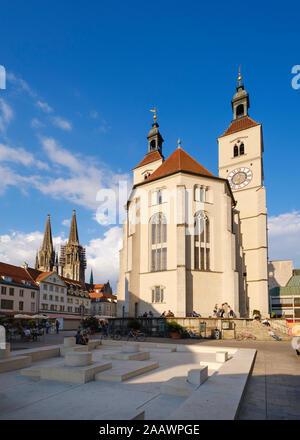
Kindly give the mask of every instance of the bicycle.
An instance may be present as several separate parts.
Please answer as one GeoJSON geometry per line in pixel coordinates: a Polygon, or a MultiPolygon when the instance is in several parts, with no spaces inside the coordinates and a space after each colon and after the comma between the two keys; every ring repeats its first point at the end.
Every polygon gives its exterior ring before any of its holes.
{"type": "Polygon", "coordinates": [[[256,337],[253,335],[249,333],[239,333],[236,338],[238,340],[256,340],[256,337]]]}
{"type": "Polygon", "coordinates": [[[143,342],[145,339],[145,333],[131,329],[128,334],[127,337],[127,341],[131,338],[133,338],[134,341],[143,342]]]}
{"type": "Polygon", "coordinates": [[[116,331],[112,333],[108,331],[104,331],[101,335],[100,337],[100,341],[102,339],[108,339],[119,340],[121,339],[121,335],[120,331],[116,331]]]}

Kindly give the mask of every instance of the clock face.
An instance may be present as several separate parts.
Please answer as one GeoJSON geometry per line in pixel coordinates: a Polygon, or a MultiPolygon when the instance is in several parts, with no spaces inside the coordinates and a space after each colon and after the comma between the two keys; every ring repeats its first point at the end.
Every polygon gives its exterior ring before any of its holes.
{"type": "Polygon", "coordinates": [[[235,190],[238,189],[244,188],[245,186],[249,184],[252,179],[252,172],[249,168],[243,167],[234,170],[230,172],[227,178],[229,181],[231,188],[235,190]]]}

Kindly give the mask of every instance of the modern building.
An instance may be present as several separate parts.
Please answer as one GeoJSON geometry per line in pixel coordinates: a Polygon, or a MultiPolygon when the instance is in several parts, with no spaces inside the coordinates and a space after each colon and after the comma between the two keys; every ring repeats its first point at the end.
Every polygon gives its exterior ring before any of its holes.
{"type": "Polygon", "coordinates": [[[37,282],[33,279],[28,271],[28,266],[25,264],[21,267],[16,266],[0,262],[0,314],[11,316],[17,314],[24,314],[33,315],[37,313],[39,308],[39,287],[37,282]]]}
{"type": "Polygon", "coordinates": [[[170,309],[178,317],[190,316],[194,310],[204,316],[211,316],[215,304],[229,303],[239,317],[252,316],[253,310],[259,310],[263,316],[268,315],[267,226],[267,215],[263,177],[263,149],[262,126],[248,116],[249,98],[239,75],[237,91],[232,100],[233,120],[225,132],[218,138],[219,150],[219,176],[214,175],[182,149],[180,140],[176,149],[166,160],[163,155],[163,140],[155,114],[152,128],[147,136],[148,150],[144,158],[133,170],[133,186],[127,205],[127,217],[123,229],[123,247],[120,253],[120,275],[118,285],[118,316],[139,316],[151,309],[155,317],[170,309]]]}

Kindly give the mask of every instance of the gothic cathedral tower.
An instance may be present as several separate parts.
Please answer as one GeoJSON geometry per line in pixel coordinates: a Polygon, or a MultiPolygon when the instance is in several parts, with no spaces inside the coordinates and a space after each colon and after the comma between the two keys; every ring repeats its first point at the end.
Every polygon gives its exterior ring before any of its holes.
{"type": "Polygon", "coordinates": [[[61,246],[60,264],[61,266],[61,274],[63,277],[82,282],[83,284],[85,281],[85,276],[86,262],[85,249],[79,244],[78,229],[77,230],[76,212],[74,208],[72,219],[69,237],[68,242],[64,245],[61,246]]]}
{"type": "Polygon", "coordinates": [[[56,261],[55,256],[55,252],[53,247],[51,227],[50,220],[50,214],[48,214],[42,246],[38,252],[36,256],[35,269],[45,272],[49,272],[53,271],[56,261]]]}
{"type": "Polygon", "coordinates": [[[268,301],[268,282],[267,261],[268,257],[267,224],[266,191],[264,184],[263,163],[262,157],[264,149],[262,131],[262,125],[257,123],[248,116],[249,96],[241,82],[242,78],[239,73],[237,91],[232,99],[233,120],[225,133],[218,138],[219,150],[219,176],[228,179],[235,199],[237,203],[236,208],[239,214],[245,265],[245,277],[248,301],[247,308],[250,317],[254,310],[259,310],[263,316],[267,316],[269,312],[268,301]]]}

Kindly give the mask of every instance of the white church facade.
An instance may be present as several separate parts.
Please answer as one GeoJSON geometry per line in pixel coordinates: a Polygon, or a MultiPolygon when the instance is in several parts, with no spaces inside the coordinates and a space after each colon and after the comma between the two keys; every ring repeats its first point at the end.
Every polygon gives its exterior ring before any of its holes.
{"type": "Polygon", "coordinates": [[[148,135],[148,153],[133,171],[134,184],[127,205],[127,217],[123,229],[123,247],[120,252],[120,275],[118,285],[118,316],[130,317],[139,316],[151,310],[154,316],[160,316],[162,312],[170,310],[178,317],[190,316],[194,310],[204,316],[211,316],[215,304],[229,303],[238,317],[252,316],[253,310],[259,310],[264,317],[268,314],[267,239],[267,215],[262,160],[263,150],[262,127],[248,116],[249,97],[239,79],[239,85],[232,101],[233,120],[223,135],[218,138],[219,150],[219,176],[215,176],[189,155],[180,145],[168,158],[164,158],[162,148],[163,141],[156,118],[148,135]]]}

